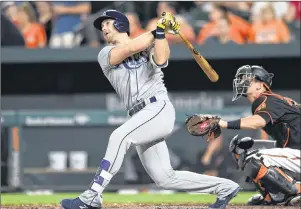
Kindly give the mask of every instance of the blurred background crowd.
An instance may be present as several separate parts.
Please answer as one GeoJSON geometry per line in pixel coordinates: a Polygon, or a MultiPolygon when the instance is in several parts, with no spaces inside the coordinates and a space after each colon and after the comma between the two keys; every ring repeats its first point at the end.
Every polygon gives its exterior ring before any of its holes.
{"type": "MultiPolygon", "coordinates": [[[[1,2],[1,27],[2,46],[24,45],[28,48],[42,48],[46,47],[55,48],[71,48],[81,46],[99,47],[104,44],[102,35],[94,29],[93,24],[94,19],[108,9],[116,9],[126,14],[130,22],[131,37],[134,38],[140,35],[141,33],[155,29],[157,20],[163,11],[169,12],[175,15],[177,19],[181,24],[181,31],[189,40],[195,44],[277,44],[293,42],[300,39],[300,1],[274,2],[203,2],[199,1],[183,2],[144,2],[140,1],[132,2],[97,2],[71,1],[49,2],[38,1],[36,2],[1,2]]],[[[183,42],[178,36],[167,35],[170,44],[174,44],[183,42]]]]}

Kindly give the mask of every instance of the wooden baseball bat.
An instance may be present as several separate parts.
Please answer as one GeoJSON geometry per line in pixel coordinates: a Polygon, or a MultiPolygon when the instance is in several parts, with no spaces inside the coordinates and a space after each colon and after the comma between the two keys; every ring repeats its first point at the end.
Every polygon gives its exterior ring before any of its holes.
{"type": "Polygon", "coordinates": [[[191,52],[194,58],[198,64],[207,76],[212,82],[217,82],[219,78],[219,76],[216,72],[207,61],[198,51],[183,34],[179,31],[178,35],[179,35],[191,52]]]}
{"type": "MultiPolygon", "coordinates": [[[[198,64],[207,76],[212,82],[216,82],[219,78],[219,76],[216,72],[207,61],[187,39],[179,30],[178,34],[185,43],[191,52],[194,58],[198,64]]],[[[164,18],[167,14],[168,13],[164,12],[160,16],[164,18]]],[[[174,20],[176,19],[173,16],[174,20]]]]}

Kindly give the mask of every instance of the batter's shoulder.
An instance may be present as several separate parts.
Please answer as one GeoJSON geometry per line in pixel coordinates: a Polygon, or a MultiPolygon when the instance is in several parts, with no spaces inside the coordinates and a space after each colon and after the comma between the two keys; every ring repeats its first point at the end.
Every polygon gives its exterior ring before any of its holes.
{"type": "Polygon", "coordinates": [[[105,46],[100,50],[99,55],[104,53],[108,53],[112,48],[117,47],[113,45],[107,45],[105,46]]]}
{"type": "Polygon", "coordinates": [[[108,59],[106,58],[109,57],[110,51],[116,46],[109,45],[104,47],[103,47],[98,54],[98,61],[100,61],[104,59],[108,59]]]}
{"type": "Polygon", "coordinates": [[[100,51],[98,55],[98,62],[105,74],[108,70],[109,70],[113,68],[114,67],[116,67],[111,65],[110,64],[110,56],[111,50],[115,47],[117,47],[113,45],[109,45],[104,47],[100,50],[100,51]]]}

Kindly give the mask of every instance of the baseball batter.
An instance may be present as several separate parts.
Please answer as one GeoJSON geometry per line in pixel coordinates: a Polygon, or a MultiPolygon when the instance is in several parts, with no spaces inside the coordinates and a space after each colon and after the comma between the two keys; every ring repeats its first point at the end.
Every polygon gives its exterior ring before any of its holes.
{"type": "Polygon", "coordinates": [[[194,135],[203,135],[208,134],[209,138],[215,138],[221,134],[221,128],[234,129],[262,129],[271,137],[276,141],[276,148],[264,149],[251,149],[254,143],[253,139],[249,137],[235,136],[230,143],[229,149],[237,163],[239,168],[243,171],[249,181],[254,183],[258,189],[260,193],[249,199],[248,204],[251,205],[300,205],[301,201],[301,180],[300,176],[301,172],[300,139],[300,116],[301,108],[300,104],[289,98],[276,94],[271,91],[272,79],[274,74],[268,72],[261,66],[254,66],[244,65],[238,69],[233,82],[233,89],[235,93],[233,101],[241,97],[246,97],[252,105],[252,111],[253,115],[232,121],[224,121],[219,116],[205,115],[199,115],[195,114],[187,119],[186,124],[190,133],[194,135]]]}
{"type": "Polygon", "coordinates": [[[129,38],[129,22],[125,15],[115,10],[107,10],[102,16],[95,20],[94,26],[103,32],[104,37],[108,44],[100,52],[98,56],[98,61],[104,74],[110,82],[117,93],[125,105],[130,117],[127,121],[113,132],[110,136],[105,156],[101,161],[97,172],[88,189],[75,199],[64,199],[61,203],[62,207],[66,209],[101,208],[102,202],[102,194],[112,177],[117,173],[121,166],[125,155],[131,145],[135,146],[142,163],[146,171],[158,186],[165,189],[182,190],[187,190],[202,193],[217,194],[217,201],[208,208],[224,209],[229,202],[239,191],[239,185],[231,180],[194,173],[186,171],[176,171],[171,168],[167,145],[166,146],[165,137],[170,134],[173,129],[175,121],[175,110],[172,104],[169,100],[168,93],[163,81],[163,73],[160,68],[167,68],[170,51],[168,43],[165,38],[165,33],[169,31],[170,33],[175,34],[179,31],[180,26],[175,20],[173,16],[168,13],[158,21],[156,30],[151,32],[147,32],[133,40],[129,38]]]}

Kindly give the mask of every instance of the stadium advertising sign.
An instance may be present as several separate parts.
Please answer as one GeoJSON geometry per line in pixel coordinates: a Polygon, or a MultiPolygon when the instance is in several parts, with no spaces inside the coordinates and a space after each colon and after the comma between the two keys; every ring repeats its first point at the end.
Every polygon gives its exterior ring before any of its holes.
{"type": "Polygon", "coordinates": [[[24,116],[24,124],[27,126],[70,126],[81,125],[85,125],[90,121],[90,117],[86,114],[79,113],[71,116],[63,115],[38,115],[39,114],[34,115],[30,115],[24,116]]]}

